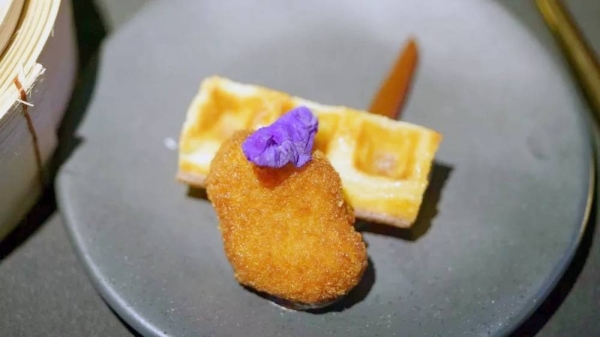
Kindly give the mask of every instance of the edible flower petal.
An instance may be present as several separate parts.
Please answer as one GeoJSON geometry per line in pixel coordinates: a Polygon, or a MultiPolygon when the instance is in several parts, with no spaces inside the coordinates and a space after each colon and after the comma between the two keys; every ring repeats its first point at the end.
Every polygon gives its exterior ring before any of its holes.
{"type": "Polygon", "coordinates": [[[247,138],[242,145],[243,152],[248,160],[259,166],[276,168],[280,168],[292,162],[297,168],[301,167],[307,163],[312,159],[312,151],[315,135],[318,129],[318,120],[308,108],[304,106],[300,106],[291,110],[282,116],[272,124],[268,126],[260,128],[247,138]]]}

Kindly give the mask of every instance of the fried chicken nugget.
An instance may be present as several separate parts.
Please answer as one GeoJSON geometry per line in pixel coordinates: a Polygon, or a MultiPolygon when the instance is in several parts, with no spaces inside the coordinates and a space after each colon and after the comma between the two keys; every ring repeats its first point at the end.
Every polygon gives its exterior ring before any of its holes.
{"type": "Polygon", "coordinates": [[[341,298],[358,284],[368,264],[366,250],[362,237],[353,227],[354,217],[353,211],[345,202],[339,175],[321,152],[315,151],[312,160],[302,167],[297,168],[290,164],[282,168],[259,167],[248,161],[242,152],[242,143],[250,135],[251,131],[239,131],[226,141],[213,159],[207,179],[207,194],[216,211],[227,257],[233,268],[237,282],[291,303],[297,309],[323,307],[341,298]]]}

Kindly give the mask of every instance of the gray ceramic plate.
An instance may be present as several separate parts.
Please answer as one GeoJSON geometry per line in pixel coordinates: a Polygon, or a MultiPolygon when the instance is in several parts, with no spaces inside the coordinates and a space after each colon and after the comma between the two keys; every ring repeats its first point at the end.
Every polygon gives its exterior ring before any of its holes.
{"type": "Polygon", "coordinates": [[[586,115],[579,97],[564,70],[529,30],[495,2],[473,1],[343,1],[265,1],[261,2],[189,1],[156,1],[106,42],[101,54],[95,91],[78,133],[82,140],[60,172],[58,183],[60,205],[75,246],[94,283],[111,306],[132,326],[148,336],[317,336],[321,335],[476,336],[505,334],[533,311],[563,271],[577,245],[585,217],[592,164],[586,115]],[[365,108],[396,56],[398,50],[410,34],[417,37],[422,53],[418,72],[403,118],[438,130],[445,135],[418,223],[408,232],[364,224],[363,228],[372,267],[358,288],[342,302],[328,310],[313,313],[284,311],[237,284],[224,255],[214,211],[208,202],[189,194],[186,187],[175,182],[177,152],[173,149],[188,106],[202,78],[216,73],[239,81],[269,86],[321,102],[365,108]]]}

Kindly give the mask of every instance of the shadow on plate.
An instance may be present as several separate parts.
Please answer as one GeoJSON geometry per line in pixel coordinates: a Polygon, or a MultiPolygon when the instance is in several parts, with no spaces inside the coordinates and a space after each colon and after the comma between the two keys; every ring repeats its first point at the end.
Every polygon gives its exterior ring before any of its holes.
{"type": "Polygon", "coordinates": [[[374,264],[371,258],[367,258],[369,263],[361,280],[357,286],[351,290],[349,294],[330,306],[318,309],[308,310],[307,312],[314,314],[323,314],[331,312],[341,312],[363,301],[371,290],[375,282],[376,277],[374,264]]]}
{"type": "Polygon", "coordinates": [[[120,317],[118,313],[116,313],[109,303],[108,303],[102,298],[105,305],[109,308],[111,312],[125,328],[133,337],[144,337],[140,334],[132,327],[120,317]]]}
{"type": "MultiPolygon", "coordinates": [[[[339,300],[325,307],[316,309],[297,310],[301,312],[305,312],[317,315],[325,314],[333,312],[341,312],[363,301],[371,290],[375,281],[375,268],[372,260],[368,257],[368,265],[362,278],[358,285],[351,290],[348,294],[339,300]]],[[[285,300],[280,299],[268,294],[246,286],[241,286],[246,290],[253,293],[286,309],[292,310],[293,304],[285,300]]]]}
{"type": "Polygon", "coordinates": [[[207,194],[206,189],[197,187],[189,186],[188,185],[187,196],[196,199],[200,199],[202,200],[209,201],[207,194]]]}
{"type": "Polygon", "coordinates": [[[437,207],[439,203],[443,189],[453,169],[450,165],[434,162],[429,185],[425,193],[422,205],[417,219],[411,228],[400,228],[374,223],[363,221],[357,221],[356,226],[357,230],[361,232],[367,232],[375,234],[389,236],[405,240],[415,241],[427,233],[431,226],[433,219],[437,216],[438,212],[437,207]]]}

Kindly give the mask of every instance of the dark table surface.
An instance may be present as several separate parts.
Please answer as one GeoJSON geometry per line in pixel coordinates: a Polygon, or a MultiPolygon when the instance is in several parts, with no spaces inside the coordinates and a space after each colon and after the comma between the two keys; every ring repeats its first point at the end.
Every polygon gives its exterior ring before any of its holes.
{"type": "MultiPolygon", "coordinates": [[[[116,316],[94,289],[76,256],[64,228],[60,213],[56,208],[53,188],[49,187],[45,194],[23,222],[0,245],[0,336],[136,336],[135,332],[116,316]]],[[[596,217],[592,216],[581,245],[572,264],[556,288],[535,313],[514,335],[519,336],[600,336],[600,231],[596,230],[596,217]]],[[[103,38],[113,30],[124,24],[146,4],[153,1],[143,0],[73,0],[82,68],[89,63],[103,38]]],[[[600,54],[600,0],[566,0],[567,4],[596,54],[600,54]]],[[[511,12],[529,26],[551,50],[555,50],[558,59],[562,59],[551,36],[543,24],[532,1],[525,0],[502,1],[511,12]]]]}

